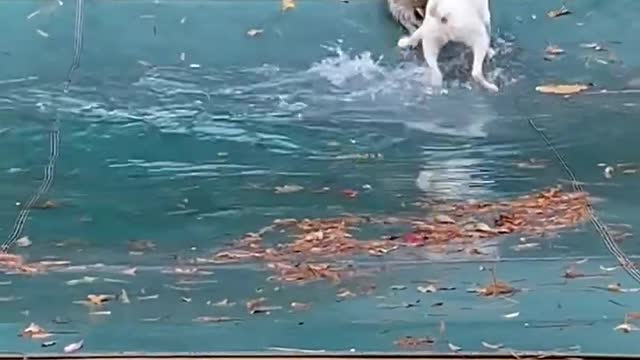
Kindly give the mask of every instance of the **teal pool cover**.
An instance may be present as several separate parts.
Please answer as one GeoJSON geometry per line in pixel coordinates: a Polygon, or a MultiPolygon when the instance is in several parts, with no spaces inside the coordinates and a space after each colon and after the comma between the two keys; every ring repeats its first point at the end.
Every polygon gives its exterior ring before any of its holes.
{"type": "Polygon", "coordinates": [[[0,257],[4,267],[0,277],[0,351],[22,353],[105,352],[270,352],[291,349],[356,352],[500,352],[539,351],[637,354],[640,304],[634,262],[640,249],[635,237],[640,196],[637,111],[640,80],[640,53],[636,48],[640,2],[588,0],[566,2],[567,13],[556,17],[547,14],[564,6],[556,0],[491,1],[496,56],[486,69],[502,90],[494,96],[468,82],[469,55],[453,45],[441,56],[448,94],[430,94],[425,81],[428,71],[416,55],[396,48],[402,29],[388,18],[383,0],[299,0],[285,12],[277,0],[3,1],[0,52],[0,228],[5,252],[21,256],[26,265],[16,266],[9,254],[0,257]],[[583,91],[566,96],[540,93],[538,85],[587,85],[583,91]],[[554,153],[554,148],[575,174],[574,182],[554,153]]]}

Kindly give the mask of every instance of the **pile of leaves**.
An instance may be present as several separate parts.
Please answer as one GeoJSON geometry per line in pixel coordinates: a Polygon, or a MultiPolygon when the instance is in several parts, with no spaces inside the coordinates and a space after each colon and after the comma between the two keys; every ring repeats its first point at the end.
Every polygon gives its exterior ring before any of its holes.
{"type": "Polygon", "coordinates": [[[451,246],[463,247],[471,254],[483,254],[475,248],[480,244],[507,234],[522,234],[531,237],[542,236],[575,226],[587,220],[588,194],[581,192],[565,192],[559,186],[509,200],[490,202],[469,201],[461,203],[430,205],[426,206],[434,215],[422,218],[410,217],[394,217],[378,218],[350,216],[322,219],[279,219],[256,233],[250,233],[233,243],[232,247],[215,253],[212,260],[217,263],[252,261],[263,262],[275,275],[271,278],[283,282],[303,283],[319,280],[328,280],[337,284],[346,276],[354,275],[356,271],[352,268],[335,264],[336,260],[360,255],[381,256],[402,248],[422,248],[426,251],[441,252],[451,246]],[[393,225],[406,225],[410,230],[404,234],[385,236],[380,239],[360,240],[352,235],[360,226],[393,225]],[[264,238],[268,234],[284,234],[293,239],[268,246],[264,238]]]}
{"type": "Polygon", "coordinates": [[[30,274],[39,273],[44,271],[43,266],[39,266],[38,264],[30,264],[26,263],[22,257],[18,255],[11,254],[5,253],[0,253],[0,269],[1,269],[7,272],[12,272],[26,274],[30,274]]]}

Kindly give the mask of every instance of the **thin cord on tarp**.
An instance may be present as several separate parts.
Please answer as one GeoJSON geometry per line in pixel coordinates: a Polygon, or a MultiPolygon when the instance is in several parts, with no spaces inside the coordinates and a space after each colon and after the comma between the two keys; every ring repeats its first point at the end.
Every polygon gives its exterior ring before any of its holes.
{"type": "Polygon", "coordinates": [[[0,250],[5,253],[11,248],[11,247],[21,236],[32,207],[38,202],[42,195],[48,192],[53,182],[56,162],[59,154],[59,131],[57,121],[55,121],[49,137],[50,141],[49,160],[45,167],[43,180],[40,186],[37,190],[19,212],[15,222],[11,233],[5,242],[1,245],[0,250]]]}
{"type": "MultiPolygon", "coordinates": [[[[608,230],[599,220],[590,202],[587,199],[587,209],[589,213],[591,222],[598,232],[602,239],[605,245],[612,255],[614,255],[620,264],[629,275],[640,284],[640,272],[634,264],[617,244],[608,230]]],[[[567,163],[564,158],[546,135],[543,130],[537,127],[533,119],[529,119],[529,124],[541,137],[545,142],[548,147],[554,154],[558,161],[570,178],[574,190],[583,193],[584,189],[567,163]]]]}
{"type": "MultiPolygon", "coordinates": [[[[50,144],[49,161],[45,168],[43,181],[37,190],[19,212],[10,235],[0,247],[0,251],[6,253],[12,246],[19,239],[23,232],[32,207],[39,201],[42,196],[48,192],[53,182],[56,164],[59,153],[59,128],[56,120],[50,132],[50,144]]],[[[76,0],[74,30],[73,59],[67,74],[67,78],[64,87],[64,91],[67,92],[71,83],[73,74],[79,66],[83,42],[84,4],[84,0],[76,0]]]]}
{"type": "Polygon", "coordinates": [[[64,91],[67,92],[71,83],[73,74],[79,66],[80,62],[80,55],[82,50],[83,42],[83,34],[84,12],[84,0],[76,0],[75,16],[74,39],[74,50],[72,62],[67,75],[67,79],[65,84],[64,91]]]}

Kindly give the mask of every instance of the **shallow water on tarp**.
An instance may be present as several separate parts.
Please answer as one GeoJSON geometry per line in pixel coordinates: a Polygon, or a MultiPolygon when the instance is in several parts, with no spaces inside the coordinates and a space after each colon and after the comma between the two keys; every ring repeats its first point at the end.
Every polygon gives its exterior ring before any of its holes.
{"type": "MultiPolygon", "coordinates": [[[[453,47],[443,56],[449,94],[431,96],[424,87],[427,71],[415,57],[394,48],[400,32],[386,17],[381,1],[299,1],[296,9],[280,14],[278,1],[134,1],[85,1],[84,45],[80,65],[67,94],[62,87],[73,55],[73,0],[59,7],[49,1],[7,2],[1,15],[6,35],[0,43],[0,154],[0,230],[10,234],[18,208],[40,184],[49,149],[49,129],[56,119],[61,137],[53,187],[45,197],[62,205],[56,209],[32,211],[24,231],[34,244],[14,251],[31,260],[54,257],[89,266],[35,276],[1,275],[0,348],[8,352],[62,352],[62,345],[84,338],[85,351],[263,351],[271,347],[392,352],[395,340],[405,336],[439,336],[440,321],[446,322],[446,336],[432,350],[449,352],[448,341],[466,351],[489,351],[481,341],[516,349],[635,353],[634,335],[613,331],[627,313],[638,309],[636,293],[612,293],[599,288],[619,281],[625,289],[639,286],[619,269],[602,278],[563,280],[564,270],[574,261],[591,258],[577,269],[589,275],[616,264],[593,229],[586,224],[539,241],[540,247],[517,251],[518,235],[501,239],[485,249],[487,256],[420,254],[359,260],[354,265],[374,274],[335,286],[322,282],[301,286],[265,282],[270,273],[259,264],[212,266],[204,284],[184,285],[184,277],[162,273],[190,258],[207,256],[247,232],[256,231],[278,218],[327,217],[343,214],[421,215],[413,204],[418,198],[459,200],[509,198],[564,183],[568,177],[554,161],[541,170],[516,166],[530,158],[553,160],[552,154],[526,121],[532,117],[548,134],[596,201],[596,210],[604,223],[625,223],[637,228],[638,175],[617,172],[608,180],[598,165],[637,162],[636,93],[619,94],[639,72],[640,56],[634,47],[639,3],[631,0],[574,2],[571,15],[549,20],[544,13],[560,6],[556,1],[493,1],[492,6],[497,55],[487,69],[503,90],[490,96],[467,82],[468,73],[459,69],[469,60],[453,47]],[[465,290],[491,280],[485,269],[497,260],[498,277],[523,290],[510,300],[482,298],[465,290]],[[111,315],[90,315],[86,307],[73,303],[91,293],[118,293],[127,290],[132,304],[106,304],[111,315]],[[547,82],[592,82],[595,89],[568,99],[537,94],[534,87],[547,82]],[[51,331],[76,332],[54,335],[57,346],[43,349],[40,341],[15,336],[32,321],[51,331]],[[244,301],[262,296],[285,309],[266,315],[248,315],[244,301]],[[375,283],[374,294],[336,302],[339,287],[353,288],[375,283]],[[456,289],[427,295],[416,291],[418,281],[432,278],[456,289]],[[130,255],[126,242],[135,239],[154,240],[157,249],[145,255],[130,255]],[[542,59],[548,42],[561,46],[567,53],[551,63],[542,59]],[[193,323],[197,316],[229,316],[239,320],[208,325],[193,323]],[[274,186],[301,185],[305,190],[289,194],[274,194],[274,186]],[[313,303],[307,312],[288,312],[291,301],[313,303]],[[86,276],[98,277],[93,283],[70,286],[64,282],[86,276]],[[609,51],[597,52],[579,45],[599,41],[609,51]],[[238,304],[229,308],[206,305],[226,298],[238,304]],[[390,309],[380,305],[415,303],[419,306],[390,309]],[[245,34],[251,27],[265,30],[253,39],[245,34]],[[120,274],[132,265],[139,268],[136,276],[120,274]],[[359,191],[355,200],[343,196],[346,189],[359,191]],[[157,300],[138,300],[138,296],[157,295],[157,300]],[[405,285],[407,290],[390,290],[391,285],[405,285]]],[[[640,250],[633,237],[620,244],[631,257],[640,250]]]]}

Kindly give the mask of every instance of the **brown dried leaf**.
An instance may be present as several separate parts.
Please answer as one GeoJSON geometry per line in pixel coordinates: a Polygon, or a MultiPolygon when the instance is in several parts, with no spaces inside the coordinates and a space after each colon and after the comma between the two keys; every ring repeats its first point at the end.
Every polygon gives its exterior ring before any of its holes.
{"type": "Polygon", "coordinates": [[[538,92],[546,94],[563,95],[570,95],[579,93],[585,90],[589,89],[589,86],[581,84],[570,84],[566,85],[558,84],[550,84],[548,85],[540,85],[535,88],[538,92]]]}
{"type": "Polygon", "coordinates": [[[607,285],[607,290],[611,292],[620,292],[621,290],[621,285],[618,283],[614,283],[616,284],[611,284],[607,285]]]}
{"type": "Polygon", "coordinates": [[[494,296],[505,295],[509,295],[514,293],[516,290],[506,283],[499,281],[497,281],[477,290],[480,295],[489,297],[494,296]]]}
{"type": "Polygon", "coordinates": [[[33,209],[41,209],[41,210],[58,208],[59,206],[60,205],[56,202],[52,200],[48,200],[42,203],[36,204],[35,204],[30,207],[33,209]]]}
{"type": "Polygon", "coordinates": [[[560,9],[556,10],[552,10],[547,13],[547,16],[550,18],[555,18],[571,14],[572,12],[568,10],[565,6],[562,6],[560,9]]]}
{"type": "Polygon", "coordinates": [[[435,343],[434,339],[430,337],[416,338],[409,336],[394,341],[394,345],[395,345],[401,348],[414,348],[431,347],[435,343]]]}
{"type": "Polygon", "coordinates": [[[34,323],[32,323],[24,329],[21,334],[22,336],[27,337],[35,338],[42,337],[46,335],[45,337],[51,335],[47,333],[44,328],[34,323]]]}
{"type": "Polygon", "coordinates": [[[434,219],[436,223],[441,224],[455,224],[455,220],[450,217],[451,216],[445,215],[437,215],[434,219]]]}
{"type": "Polygon", "coordinates": [[[571,266],[570,268],[566,270],[564,274],[564,278],[571,279],[585,277],[585,274],[577,271],[574,266],[571,266]]]}
{"type": "Polygon", "coordinates": [[[109,301],[115,297],[112,295],[100,294],[94,295],[96,294],[89,294],[88,296],[87,294],[87,299],[90,304],[97,305],[101,305],[109,301]]]}
{"type": "Polygon", "coordinates": [[[294,9],[296,6],[295,0],[281,0],[281,9],[283,12],[292,9],[294,9]]]}
{"type": "Polygon", "coordinates": [[[246,302],[246,307],[247,311],[251,313],[256,308],[259,306],[260,306],[265,303],[267,299],[263,297],[259,298],[250,300],[246,302]]]}
{"type": "Polygon", "coordinates": [[[489,297],[503,295],[510,295],[515,293],[516,289],[504,282],[497,280],[495,272],[495,269],[491,269],[492,281],[490,284],[484,287],[477,289],[476,292],[480,295],[489,297]]]}
{"type": "Polygon", "coordinates": [[[565,50],[556,45],[550,45],[545,48],[545,54],[550,55],[557,55],[564,54],[565,52],[565,50]]]}

